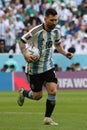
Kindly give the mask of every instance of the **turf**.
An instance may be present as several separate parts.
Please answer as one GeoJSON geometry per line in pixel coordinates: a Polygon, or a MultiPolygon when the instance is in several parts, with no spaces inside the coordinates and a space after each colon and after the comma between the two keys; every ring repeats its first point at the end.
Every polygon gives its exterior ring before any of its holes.
{"type": "Polygon", "coordinates": [[[52,118],[60,124],[57,126],[51,126],[43,125],[44,112],[45,108],[45,101],[47,94],[44,90],[43,97],[40,101],[34,101],[26,99],[24,105],[21,107],[18,106],[17,103],[18,92],[0,92],[0,130],[87,130],[87,90],[59,90],[57,94],[57,102],[54,113],[53,112],[52,118]]]}

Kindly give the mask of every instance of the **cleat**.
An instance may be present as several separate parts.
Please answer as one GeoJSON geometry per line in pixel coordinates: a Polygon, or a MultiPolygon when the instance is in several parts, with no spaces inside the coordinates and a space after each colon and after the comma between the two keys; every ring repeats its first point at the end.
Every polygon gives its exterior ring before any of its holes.
{"type": "Polygon", "coordinates": [[[58,123],[54,122],[51,118],[47,117],[45,117],[44,121],[44,125],[58,125],[58,123]]]}
{"type": "Polygon", "coordinates": [[[23,94],[24,88],[21,88],[19,91],[19,96],[17,102],[19,106],[22,106],[24,103],[25,98],[23,94]]]}

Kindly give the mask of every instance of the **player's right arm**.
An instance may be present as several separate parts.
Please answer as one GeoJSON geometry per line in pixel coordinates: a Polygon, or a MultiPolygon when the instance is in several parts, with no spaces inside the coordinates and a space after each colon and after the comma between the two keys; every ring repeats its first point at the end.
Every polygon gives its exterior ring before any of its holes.
{"type": "Polygon", "coordinates": [[[24,57],[27,62],[33,62],[34,60],[34,56],[30,55],[29,54],[26,50],[26,45],[25,47],[26,42],[25,42],[21,39],[19,43],[19,46],[22,53],[24,57]]]}

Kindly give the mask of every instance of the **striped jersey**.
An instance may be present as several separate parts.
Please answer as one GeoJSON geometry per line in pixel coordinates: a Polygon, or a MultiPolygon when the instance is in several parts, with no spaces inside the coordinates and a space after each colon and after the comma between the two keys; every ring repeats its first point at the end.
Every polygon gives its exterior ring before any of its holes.
{"type": "Polygon", "coordinates": [[[60,39],[61,35],[60,34],[60,29],[59,31],[58,27],[55,27],[51,32],[47,32],[44,28],[44,25],[42,24],[39,25],[30,30],[29,32],[25,34],[21,37],[22,41],[26,42],[24,43],[29,43],[38,48],[40,52],[40,56],[39,60],[31,63],[27,63],[25,72],[28,73],[32,75],[42,73],[47,71],[53,68],[54,68],[54,63],[52,57],[52,45],[55,44],[60,44],[60,39]]]}

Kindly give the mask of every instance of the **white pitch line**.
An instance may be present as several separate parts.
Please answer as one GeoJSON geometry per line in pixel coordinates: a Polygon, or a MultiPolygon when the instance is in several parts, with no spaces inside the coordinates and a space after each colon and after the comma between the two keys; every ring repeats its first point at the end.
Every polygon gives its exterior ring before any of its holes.
{"type": "Polygon", "coordinates": [[[38,115],[36,114],[42,115],[44,113],[40,112],[34,112],[36,113],[32,112],[0,112],[0,114],[15,114],[20,115],[24,114],[29,115],[35,114],[38,115]]]}

